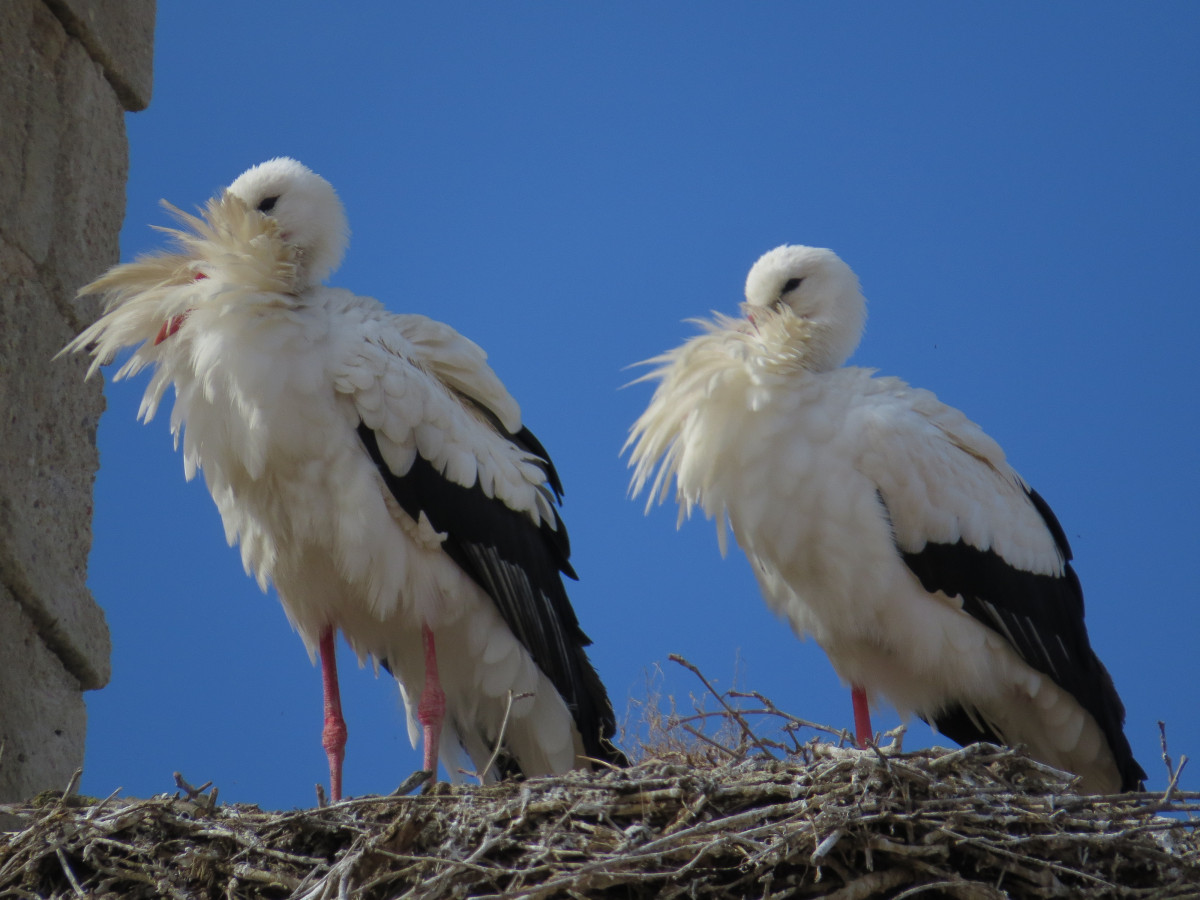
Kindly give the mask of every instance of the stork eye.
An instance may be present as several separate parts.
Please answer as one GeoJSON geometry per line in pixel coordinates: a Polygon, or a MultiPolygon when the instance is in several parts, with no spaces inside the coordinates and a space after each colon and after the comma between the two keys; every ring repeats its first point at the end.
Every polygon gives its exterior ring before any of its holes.
{"type": "Polygon", "coordinates": [[[277,195],[264,198],[257,206],[257,210],[264,213],[270,213],[274,208],[280,196],[277,195]]]}
{"type": "Polygon", "coordinates": [[[785,283],[780,294],[781,297],[796,289],[803,281],[803,277],[793,277],[785,283]]]}

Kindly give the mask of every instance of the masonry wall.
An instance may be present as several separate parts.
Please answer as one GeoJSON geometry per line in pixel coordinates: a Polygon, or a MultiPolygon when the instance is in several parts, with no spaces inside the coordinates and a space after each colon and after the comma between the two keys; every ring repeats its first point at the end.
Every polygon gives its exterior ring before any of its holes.
{"type": "Polygon", "coordinates": [[[84,383],[85,362],[78,358],[53,360],[55,353],[97,314],[94,305],[74,301],[75,290],[118,260],[128,156],[123,112],[143,109],[150,99],[155,0],[0,0],[0,802],[28,797],[47,788],[62,788],[83,761],[86,715],[82,692],[103,687],[109,679],[110,633],[86,586],[93,481],[98,465],[95,430],[104,404],[99,379],[84,383]]]}

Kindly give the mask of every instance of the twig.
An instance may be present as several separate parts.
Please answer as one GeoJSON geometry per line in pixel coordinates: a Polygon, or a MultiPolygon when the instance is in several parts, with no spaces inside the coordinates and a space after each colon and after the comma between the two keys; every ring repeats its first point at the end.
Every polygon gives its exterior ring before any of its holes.
{"type": "Polygon", "coordinates": [[[428,781],[433,777],[433,773],[427,770],[417,770],[411,774],[392,792],[391,796],[404,796],[410,793],[418,787],[428,781]]]}
{"type": "Polygon", "coordinates": [[[62,801],[65,802],[71,797],[76,795],[82,775],[82,768],[76,768],[70,778],[67,785],[62,794],[62,801]]]}
{"type": "Polygon", "coordinates": [[[725,701],[724,696],[717,692],[708,680],[695,665],[680,655],[676,654],[669,654],[668,659],[688,669],[703,683],[706,688],[724,708],[731,718],[739,727],[745,740],[752,745],[759,746],[769,758],[776,760],[777,758],[770,750],[762,746],[757,737],[738,711],[733,708],[725,701]]]}
{"type": "Polygon", "coordinates": [[[112,800],[121,792],[122,788],[117,788],[105,798],[89,809],[85,815],[84,822],[91,822],[105,807],[112,800]]]}
{"type": "MultiPolygon", "coordinates": [[[[1172,798],[1176,788],[1180,774],[1188,762],[1188,757],[1181,754],[1178,767],[1172,772],[1169,769],[1169,779],[1168,784],[1158,803],[1154,804],[1154,808],[1160,810],[1172,808],[1172,798]]],[[[1164,759],[1170,764],[1169,759],[1164,752],[1164,759]]]]}
{"type": "Polygon", "coordinates": [[[1168,752],[1168,748],[1165,721],[1158,719],[1157,724],[1160,736],[1161,756],[1164,763],[1169,784],[1166,797],[1170,795],[1170,785],[1177,776],[1172,760],[1168,752]]]}
{"type": "Polygon", "coordinates": [[[174,772],[175,784],[186,792],[188,801],[197,803],[202,809],[211,810],[215,808],[218,794],[218,788],[214,787],[210,780],[199,787],[193,787],[184,780],[180,772],[174,772]],[[211,792],[205,797],[203,792],[211,788],[211,792]]]}
{"type": "Polygon", "coordinates": [[[503,748],[503,742],[509,721],[514,701],[534,696],[531,692],[524,692],[515,696],[510,688],[507,692],[506,706],[492,754],[487,763],[480,772],[474,773],[482,784],[487,774],[491,770],[503,748]]]}
{"type": "Polygon", "coordinates": [[[874,872],[861,876],[842,888],[826,895],[824,900],[861,900],[881,896],[883,892],[890,890],[912,880],[912,873],[904,870],[891,870],[874,872]]]}
{"type": "Polygon", "coordinates": [[[711,746],[720,752],[735,760],[739,758],[739,754],[716,741],[699,730],[689,725],[680,723],[680,726],[683,730],[711,746]]]}
{"type": "Polygon", "coordinates": [[[961,897],[965,900],[1008,900],[1009,895],[991,886],[975,880],[970,881],[956,880],[942,880],[929,882],[908,889],[895,896],[892,900],[905,900],[930,891],[936,892],[934,896],[942,896],[948,893],[955,896],[961,897]]]}
{"type": "MultiPolygon", "coordinates": [[[[796,717],[781,710],[770,700],[758,691],[749,691],[745,692],[731,689],[727,692],[729,697],[738,698],[754,699],[763,704],[764,708],[761,712],[782,718],[794,726],[810,729],[836,737],[842,737],[844,729],[836,729],[814,722],[796,717]]],[[[753,714],[761,711],[756,710],[743,710],[743,714],[753,714]]]]}
{"type": "Polygon", "coordinates": [[[56,847],[54,852],[66,877],[76,896],[83,898],[87,897],[67,860],[65,855],[60,848],[56,847]]]}

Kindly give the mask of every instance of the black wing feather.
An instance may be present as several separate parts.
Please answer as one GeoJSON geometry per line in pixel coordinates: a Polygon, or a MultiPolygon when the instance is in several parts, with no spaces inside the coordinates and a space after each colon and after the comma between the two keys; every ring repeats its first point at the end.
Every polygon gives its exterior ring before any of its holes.
{"type": "MultiPolygon", "coordinates": [[[[1006,742],[988,722],[958,703],[939,711],[933,724],[937,727],[938,731],[963,746],[982,741],[1001,746],[1006,742]]],[[[922,716],[925,721],[930,721],[922,716]]]]}
{"type": "MultiPolygon", "coordinates": [[[[427,460],[418,454],[408,472],[400,477],[391,471],[382,457],[375,433],[361,421],[356,432],[395,500],[415,522],[423,512],[436,532],[448,534],[441,548],[493,599],[506,623],[565,700],[572,713],[588,755],[622,765],[624,758],[609,741],[615,732],[615,717],[607,693],[584,650],[591,642],[581,628],[565,590],[561,575],[576,576],[569,562],[569,541],[561,519],[555,529],[546,520],[536,527],[528,516],[485,494],[477,481],[469,488],[450,481],[427,460]]],[[[541,443],[525,428],[508,438],[532,456],[543,469],[555,499],[562,493],[558,476],[541,443]]]]}
{"type": "MultiPolygon", "coordinates": [[[[917,552],[900,551],[905,562],[927,591],[962,597],[964,611],[1007,639],[1023,660],[1073,696],[1098,723],[1106,737],[1121,776],[1123,790],[1139,790],[1146,775],[1136,761],[1123,730],[1125,710],[1106,668],[1092,650],[1084,622],[1084,603],[1081,585],[1070,563],[1072,554],[1063,529],[1045,501],[1032,488],[1026,492],[1054,539],[1065,564],[1062,576],[1036,574],[1018,569],[992,550],[981,550],[960,540],[956,544],[930,543],[917,552]]],[[[935,725],[950,738],[964,744],[979,740],[998,742],[996,733],[984,722],[979,722],[958,706],[933,717],[935,725]]]]}

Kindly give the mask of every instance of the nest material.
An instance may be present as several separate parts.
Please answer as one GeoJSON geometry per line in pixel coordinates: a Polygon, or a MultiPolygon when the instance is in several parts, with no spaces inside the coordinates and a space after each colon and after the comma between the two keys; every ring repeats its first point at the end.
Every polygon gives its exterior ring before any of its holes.
{"type": "Polygon", "coordinates": [[[626,770],[500,783],[489,787],[444,785],[419,796],[366,797],[310,810],[276,813],[245,806],[221,806],[197,791],[142,800],[43,797],[43,805],[6,807],[29,822],[20,832],[0,834],[0,897],[120,897],[334,898],[339,897],[838,898],[1200,897],[1200,843],[1191,814],[1200,808],[1200,794],[1129,794],[1098,798],[1074,794],[1068,777],[1012,750],[977,744],[957,751],[858,750],[813,741],[788,760],[721,762],[656,758],[626,770]]]}
{"type": "Polygon", "coordinates": [[[846,748],[846,734],[785,714],[761,694],[717,690],[692,663],[672,655],[705,685],[690,714],[663,717],[656,697],[646,707],[642,761],[631,768],[475,786],[438,784],[420,796],[403,796],[421,781],[415,776],[390,797],[365,797],[293,812],[266,812],[252,806],[218,806],[215,789],[193,788],[176,775],[183,793],[144,800],[79,798],[72,789],[1,809],[24,820],[22,831],[0,834],[0,897],[193,898],[518,898],[831,898],[835,900],[1054,898],[1200,898],[1200,794],[1175,790],[1187,757],[1175,769],[1162,742],[1170,783],[1165,792],[1080,797],[1071,777],[1009,749],[980,744],[957,750],[902,752],[899,728],[885,747],[846,748]],[[810,729],[836,738],[799,740],[810,729]]]}

